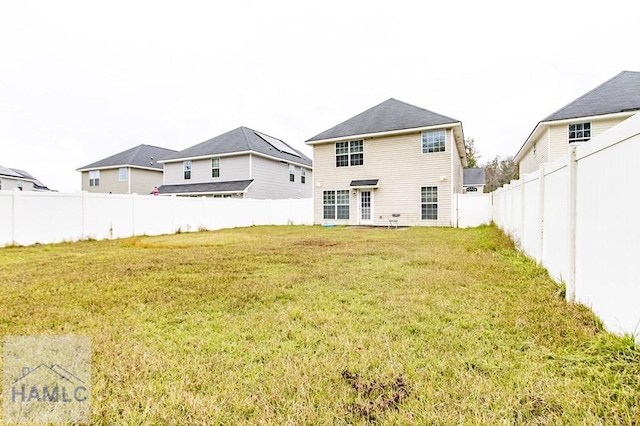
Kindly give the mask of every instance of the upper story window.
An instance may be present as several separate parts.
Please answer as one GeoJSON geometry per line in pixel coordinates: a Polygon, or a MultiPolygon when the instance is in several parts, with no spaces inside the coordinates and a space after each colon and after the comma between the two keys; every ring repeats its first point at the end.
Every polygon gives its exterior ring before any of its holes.
{"type": "Polygon", "coordinates": [[[569,143],[578,142],[588,141],[591,137],[591,123],[587,122],[583,123],[570,124],[568,127],[569,133],[569,137],[568,139],[569,143]]]}
{"type": "Polygon", "coordinates": [[[295,180],[295,166],[290,164],[289,167],[289,180],[290,182],[294,182],[295,180]]]}
{"type": "Polygon", "coordinates": [[[422,133],[422,152],[424,153],[441,152],[445,152],[446,140],[445,130],[434,130],[432,131],[426,131],[422,133]]]}
{"type": "Polygon", "coordinates": [[[300,173],[301,177],[301,183],[304,184],[306,183],[306,169],[301,167],[300,173]]]}
{"type": "Polygon", "coordinates": [[[211,176],[214,178],[220,177],[220,159],[218,158],[212,158],[211,167],[212,167],[212,171],[211,176]]]}
{"type": "Polygon", "coordinates": [[[122,167],[120,168],[119,169],[119,181],[127,181],[128,179],[128,168],[126,167],[122,167]]]}
{"type": "Polygon", "coordinates": [[[94,171],[89,171],[89,186],[91,187],[95,186],[99,186],[100,178],[100,171],[98,170],[92,170],[94,171]]]}
{"type": "Polygon", "coordinates": [[[183,164],[183,175],[185,180],[191,179],[191,175],[192,163],[191,161],[184,161],[183,164]]]}
{"type": "Polygon", "coordinates": [[[363,165],[363,140],[354,140],[356,141],[338,142],[335,144],[336,156],[336,167],[356,166],[363,165]]]}

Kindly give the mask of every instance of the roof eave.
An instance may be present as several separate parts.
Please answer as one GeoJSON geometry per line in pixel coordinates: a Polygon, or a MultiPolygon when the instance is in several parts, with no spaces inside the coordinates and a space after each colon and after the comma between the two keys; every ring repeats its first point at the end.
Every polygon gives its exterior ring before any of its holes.
{"type": "MultiPolygon", "coordinates": [[[[161,168],[157,168],[141,166],[128,164],[124,164],[120,165],[107,166],[97,167],[85,167],[76,169],[77,172],[81,172],[99,170],[116,169],[124,167],[142,169],[146,170],[162,172],[164,170],[161,168]]],[[[157,161],[158,163],[161,161],[157,161]]]]}
{"type": "Polygon", "coordinates": [[[399,135],[443,128],[448,128],[461,126],[461,122],[457,121],[458,122],[453,122],[435,125],[412,128],[402,129],[380,132],[368,133],[352,135],[347,135],[338,137],[316,140],[308,140],[304,142],[308,145],[312,145],[342,141],[346,139],[359,139],[392,136],[399,135]]]}

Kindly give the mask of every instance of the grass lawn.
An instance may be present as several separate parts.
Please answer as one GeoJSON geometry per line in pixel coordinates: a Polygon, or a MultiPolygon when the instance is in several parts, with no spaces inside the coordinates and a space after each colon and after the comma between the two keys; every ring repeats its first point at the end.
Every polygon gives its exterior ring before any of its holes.
{"type": "Polygon", "coordinates": [[[586,307],[565,304],[559,287],[543,271],[516,251],[508,239],[492,226],[466,230],[417,228],[403,230],[291,227],[262,227],[116,240],[0,249],[0,335],[89,335],[92,343],[92,424],[358,424],[376,422],[387,424],[640,424],[640,351],[629,337],[616,337],[602,330],[601,324],[586,307]]]}

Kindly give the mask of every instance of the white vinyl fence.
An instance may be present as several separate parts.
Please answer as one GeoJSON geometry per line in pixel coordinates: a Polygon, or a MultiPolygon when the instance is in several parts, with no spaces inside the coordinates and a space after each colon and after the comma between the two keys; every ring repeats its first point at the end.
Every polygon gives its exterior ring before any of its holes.
{"type": "Polygon", "coordinates": [[[313,199],[257,200],[253,199],[166,197],[162,196],[79,193],[31,192],[15,190],[9,191],[0,191],[0,247],[12,244],[29,245],[37,243],[50,243],[88,239],[122,238],[137,235],[157,235],[185,231],[210,230],[258,225],[313,224],[313,199]]]}
{"type": "Polygon", "coordinates": [[[543,165],[537,172],[528,174],[493,193],[493,220],[504,231],[509,234],[524,252],[545,267],[553,278],[566,284],[568,300],[580,302],[592,308],[610,331],[633,334],[640,340],[640,275],[636,267],[640,257],[640,113],[584,144],[570,148],[567,155],[554,163],[543,165]]]}

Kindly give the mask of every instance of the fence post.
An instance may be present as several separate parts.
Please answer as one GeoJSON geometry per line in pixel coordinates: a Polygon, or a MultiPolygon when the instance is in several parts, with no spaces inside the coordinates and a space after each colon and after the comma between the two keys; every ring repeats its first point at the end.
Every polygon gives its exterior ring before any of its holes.
{"type": "Polygon", "coordinates": [[[539,182],[539,237],[538,255],[537,264],[541,266],[543,261],[544,241],[544,222],[545,200],[545,182],[546,178],[545,173],[545,164],[541,164],[539,170],[540,175],[539,182]]]}
{"type": "Polygon", "coordinates": [[[17,188],[12,189],[12,221],[11,244],[16,244],[16,230],[18,225],[17,222],[19,217],[19,209],[18,205],[20,193],[21,191],[17,188]]]}
{"type": "Polygon", "coordinates": [[[569,220],[568,224],[569,228],[569,236],[568,240],[569,246],[568,253],[569,257],[568,262],[568,277],[566,287],[566,300],[569,302],[575,302],[576,284],[576,231],[577,205],[576,201],[577,189],[577,168],[576,145],[569,146],[568,159],[569,181],[569,209],[569,220]]]}

